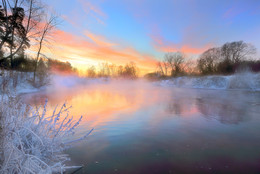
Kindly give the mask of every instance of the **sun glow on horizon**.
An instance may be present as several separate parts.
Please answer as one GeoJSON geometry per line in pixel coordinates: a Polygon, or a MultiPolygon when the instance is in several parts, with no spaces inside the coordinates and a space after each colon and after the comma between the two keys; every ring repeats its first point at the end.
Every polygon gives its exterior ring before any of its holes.
{"type": "Polygon", "coordinates": [[[97,66],[101,63],[124,65],[130,62],[134,62],[139,69],[141,75],[156,71],[156,65],[157,61],[163,59],[164,53],[181,51],[190,57],[196,57],[208,49],[215,46],[222,45],[223,43],[238,40],[243,40],[254,45],[259,48],[259,38],[255,37],[259,32],[260,26],[258,20],[260,15],[259,10],[260,4],[230,1],[226,2],[226,6],[217,1],[206,2],[202,5],[200,1],[192,1],[192,8],[187,6],[186,2],[177,2],[168,0],[161,2],[139,1],[141,2],[129,1],[109,3],[105,1],[81,0],[77,0],[74,2],[66,2],[63,7],[53,1],[47,0],[50,5],[62,15],[63,23],[53,34],[54,41],[51,46],[51,50],[44,51],[49,57],[64,61],[68,61],[75,67],[83,72],[90,66],[97,66]],[[184,8],[188,9],[185,12],[178,10],[184,8]],[[154,10],[159,11],[155,16],[154,10]]]}

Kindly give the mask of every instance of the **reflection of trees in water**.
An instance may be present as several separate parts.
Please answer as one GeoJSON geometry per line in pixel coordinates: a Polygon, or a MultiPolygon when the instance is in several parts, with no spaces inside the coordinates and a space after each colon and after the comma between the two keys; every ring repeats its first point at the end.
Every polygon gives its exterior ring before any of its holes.
{"type": "Polygon", "coordinates": [[[51,95],[43,92],[44,93],[37,93],[27,94],[23,96],[24,100],[26,104],[30,104],[32,106],[36,107],[40,105],[44,105],[45,101],[48,100],[48,105],[54,106],[58,104],[62,104],[62,102],[66,101],[66,102],[71,100],[73,97],[69,94],[65,96],[67,97],[61,96],[60,96],[56,93],[51,95]]]}
{"type": "Polygon", "coordinates": [[[250,119],[248,113],[250,109],[248,104],[249,103],[245,102],[244,97],[248,97],[246,95],[242,96],[243,95],[237,95],[237,93],[230,92],[226,92],[222,91],[224,93],[218,92],[206,93],[201,93],[196,100],[196,104],[199,111],[207,118],[213,118],[225,124],[238,124],[238,123],[246,121],[250,119]]]}
{"type": "Polygon", "coordinates": [[[182,104],[180,102],[176,102],[176,100],[172,100],[175,101],[170,103],[172,104],[169,104],[167,110],[169,113],[173,113],[177,115],[181,115],[182,113],[182,104]]]}
{"type": "Polygon", "coordinates": [[[257,97],[249,93],[245,93],[241,91],[229,91],[207,90],[200,90],[176,89],[173,93],[166,108],[166,112],[170,114],[174,114],[178,116],[183,116],[189,114],[193,114],[199,112],[205,117],[211,119],[215,119],[225,124],[237,124],[241,122],[248,121],[250,118],[250,113],[252,110],[252,103],[257,97]]]}
{"type": "Polygon", "coordinates": [[[192,98],[192,96],[194,97],[194,91],[184,91],[182,88],[181,90],[177,89],[176,90],[172,95],[171,98],[168,103],[166,108],[166,112],[170,114],[174,114],[178,116],[181,116],[192,111],[190,110],[195,107],[193,107],[194,103],[194,98],[192,98]]]}

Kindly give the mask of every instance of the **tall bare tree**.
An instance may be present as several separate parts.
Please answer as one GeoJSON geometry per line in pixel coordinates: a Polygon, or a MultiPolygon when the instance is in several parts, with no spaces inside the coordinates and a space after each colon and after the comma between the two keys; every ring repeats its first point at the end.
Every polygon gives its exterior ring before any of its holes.
{"type": "Polygon", "coordinates": [[[161,76],[165,76],[164,68],[162,63],[160,60],[159,63],[158,61],[156,65],[158,70],[157,70],[161,76]]]}
{"type": "Polygon", "coordinates": [[[156,65],[158,70],[158,71],[161,76],[167,76],[168,74],[168,73],[170,66],[167,61],[159,61],[159,63],[158,61],[156,65]]]}
{"type": "Polygon", "coordinates": [[[235,41],[230,43],[228,42],[224,44],[221,48],[221,54],[225,60],[229,61],[232,63],[238,63],[243,60],[245,60],[249,58],[256,53],[256,48],[252,45],[248,43],[246,43],[242,41],[235,41]]]}
{"type": "Polygon", "coordinates": [[[211,48],[205,51],[199,58],[197,62],[197,64],[199,71],[203,74],[208,74],[221,73],[228,74],[233,73],[236,69],[243,61],[247,61],[254,56],[256,52],[256,48],[252,45],[248,43],[246,43],[242,41],[236,41],[234,42],[228,42],[221,46],[222,47],[211,48]]]}
{"type": "Polygon", "coordinates": [[[0,57],[0,62],[10,58],[11,60],[11,66],[13,66],[13,59],[16,54],[22,49],[30,47],[29,38],[35,35],[33,31],[35,27],[39,22],[41,17],[42,10],[39,0],[1,0],[0,11],[0,50],[4,50],[5,54],[1,59],[0,57]]]}
{"type": "Polygon", "coordinates": [[[210,48],[202,54],[199,58],[197,62],[197,64],[199,71],[203,74],[212,74],[216,72],[217,71],[217,67],[220,61],[222,61],[221,56],[221,49],[219,48],[210,48]]]}
{"type": "Polygon", "coordinates": [[[182,65],[184,62],[185,57],[183,53],[179,52],[172,52],[165,54],[164,61],[164,62],[168,62],[167,63],[171,69],[171,76],[175,76],[180,74],[181,72],[182,74],[183,69],[182,65]]]}
{"type": "Polygon", "coordinates": [[[45,21],[43,21],[43,27],[39,27],[39,36],[37,40],[36,38],[36,43],[38,44],[38,48],[36,57],[35,62],[34,74],[33,81],[35,82],[36,73],[40,56],[41,55],[43,55],[42,52],[43,47],[45,43],[50,43],[49,40],[52,39],[52,33],[55,29],[57,25],[57,16],[53,15],[49,16],[51,17],[46,17],[45,21]]]}

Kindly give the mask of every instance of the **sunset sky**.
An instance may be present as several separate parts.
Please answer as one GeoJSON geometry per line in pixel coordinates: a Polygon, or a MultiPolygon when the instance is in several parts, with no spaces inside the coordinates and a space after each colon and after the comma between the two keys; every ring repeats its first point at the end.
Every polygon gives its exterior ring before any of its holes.
{"type": "Polygon", "coordinates": [[[142,74],[149,72],[154,71],[156,61],[162,59],[165,52],[181,51],[195,59],[197,56],[210,47],[219,46],[226,42],[242,40],[254,44],[258,50],[258,57],[260,50],[260,0],[162,0],[61,0],[45,0],[49,7],[59,15],[63,22],[58,27],[55,37],[55,44],[53,44],[49,56],[59,59],[71,62],[73,66],[83,70],[92,65],[97,65],[102,62],[120,64],[124,64],[131,61],[135,62],[140,69],[142,74]]]}

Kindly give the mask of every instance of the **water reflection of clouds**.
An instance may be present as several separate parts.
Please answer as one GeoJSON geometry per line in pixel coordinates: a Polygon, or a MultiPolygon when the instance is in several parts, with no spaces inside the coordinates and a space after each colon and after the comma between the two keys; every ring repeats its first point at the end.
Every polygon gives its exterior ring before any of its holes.
{"type": "Polygon", "coordinates": [[[65,100],[66,102],[73,107],[69,110],[76,118],[82,115],[86,117],[83,120],[83,124],[88,124],[84,126],[97,127],[106,125],[110,122],[121,121],[125,121],[133,118],[131,116],[141,108],[146,106],[151,105],[160,100],[160,95],[158,90],[152,86],[146,83],[142,82],[125,82],[120,81],[111,83],[80,86],[72,88],[54,89],[45,93],[38,94],[29,96],[27,98],[28,103],[35,105],[43,104],[47,97],[49,102],[48,105],[52,108],[58,104],[62,104],[65,100]]]}
{"type": "Polygon", "coordinates": [[[193,113],[197,113],[197,109],[194,104],[194,99],[195,95],[194,91],[186,89],[174,89],[169,100],[166,108],[166,112],[173,114],[177,116],[189,116],[195,114],[193,113]]]}
{"type": "Polygon", "coordinates": [[[207,90],[171,88],[156,87],[148,83],[138,82],[117,81],[111,83],[86,85],[78,86],[71,88],[60,88],[54,89],[45,93],[33,95],[29,101],[29,103],[37,105],[43,104],[46,98],[48,98],[50,107],[53,108],[58,104],[62,104],[65,100],[69,105],[73,105],[70,111],[76,118],[82,115],[84,116],[83,122],[85,126],[96,127],[104,126],[116,121],[122,122],[136,120],[133,115],[138,115],[138,112],[144,110],[144,113],[139,115],[156,124],[167,117],[171,116],[190,117],[194,117],[195,114],[199,114],[209,119],[215,119],[225,124],[235,124],[246,121],[250,119],[247,113],[251,108],[247,98],[251,96],[250,102],[256,98],[241,91],[207,90]],[[148,110],[154,110],[154,113],[148,112],[148,110]],[[148,114],[150,116],[144,116],[148,114]]]}
{"type": "Polygon", "coordinates": [[[165,109],[166,113],[177,116],[185,117],[190,116],[194,116],[194,114],[198,113],[209,119],[215,119],[224,124],[238,124],[238,123],[250,120],[250,118],[247,113],[252,109],[253,104],[248,101],[254,101],[256,97],[247,93],[243,91],[238,91],[208,90],[186,89],[174,89],[169,99],[165,109]]]}
{"type": "Polygon", "coordinates": [[[250,160],[254,162],[259,156],[259,119],[260,107],[257,107],[260,102],[260,94],[248,93],[241,91],[210,90],[206,90],[157,87],[149,84],[121,82],[120,83],[102,84],[98,84],[63,90],[58,90],[40,95],[34,95],[29,103],[36,104],[44,103],[46,96],[49,100],[50,107],[63,103],[66,99],[68,104],[73,106],[70,113],[77,117],[84,113],[85,119],[78,130],[76,134],[80,134],[93,127],[94,130],[86,141],[71,150],[73,165],[78,164],[87,164],[87,168],[101,169],[119,164],[124,164],[123,168],[128,168],[130,164],[137,168],[141,169],[154,166],[167,168],[176,167],[185,168],[190,167],[189,171],[193,171],[195,167],[205,164],[207,168],[216,166],[220,168],[228,163],[229,165],[234,164],[234,167],[242,166],[246,163],[239,161],[246,156],[249,156],[244,160],[249,161],[247,166],[250,166],[250,160]],[[227,125],[228,124],[239,124],[239,126],[227,125]],[[147,162],[144,166],[143,160],[147,162]]]}
{"type": "Polygon", "coordinates": [[[250,106],[246,101],[246,99],[247,95],[243,95],[243,92],[233,91],[214,91],[212,92],[205,92],[207,93],[201,92],[200,94],[196,100],[196,103],[197,107],[201,114],[207,118],[211,119],[212,118],[217,120],[224,124],[237,124],[242,122],[249,121],[250,119],[248,112],[250,112],[250,106]]]}

